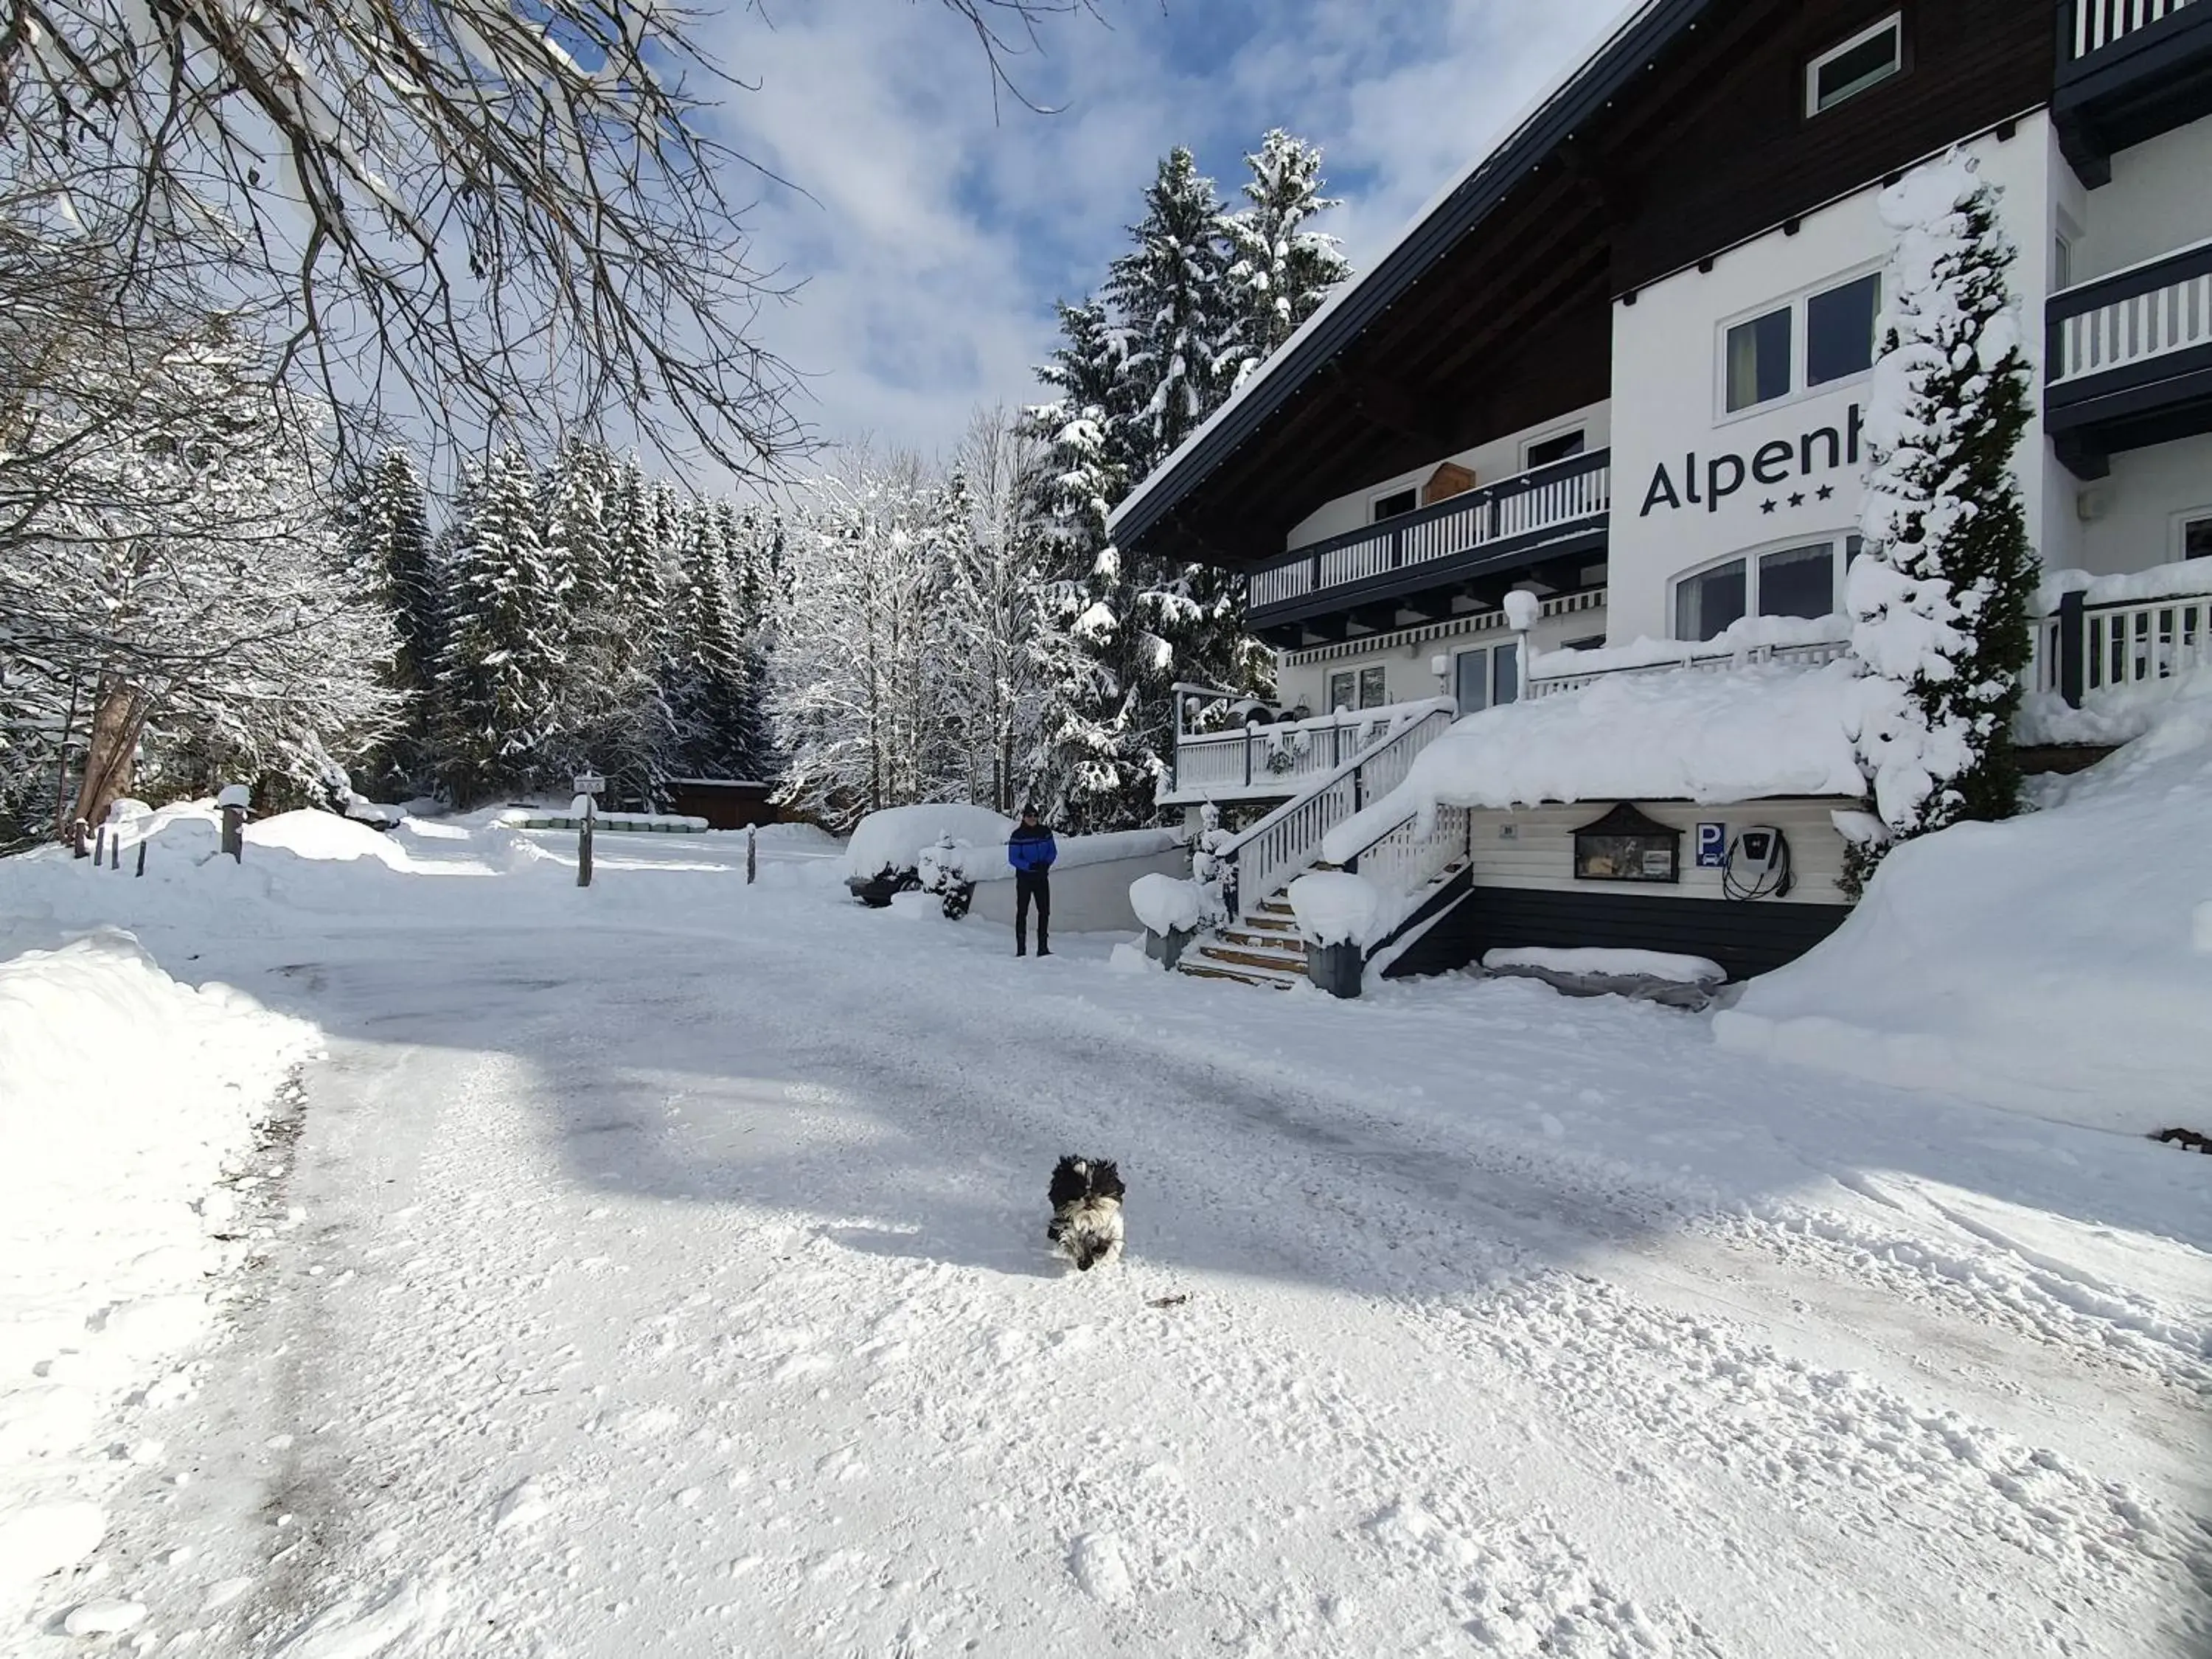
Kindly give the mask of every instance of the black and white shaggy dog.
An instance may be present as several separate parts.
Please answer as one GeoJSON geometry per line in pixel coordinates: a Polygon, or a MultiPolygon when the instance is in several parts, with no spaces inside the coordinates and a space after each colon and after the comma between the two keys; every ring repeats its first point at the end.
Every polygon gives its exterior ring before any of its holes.
{"type": "Polygon", "coordinates": [[[1121,1203],[1126,1190],[1113,1161],[1066,1156],[1060,1159],[1052,1175],[1048,1195],[1054,1211],[1046,1234],[1056,1250],[1082,1271],[1119,1258],[1125,1237],[1121,1203]]]}

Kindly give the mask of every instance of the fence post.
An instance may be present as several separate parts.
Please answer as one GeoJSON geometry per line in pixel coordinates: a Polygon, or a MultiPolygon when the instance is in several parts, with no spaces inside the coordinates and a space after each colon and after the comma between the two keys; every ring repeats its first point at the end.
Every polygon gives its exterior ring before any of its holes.
{"type": "Polygon", "coordinates": [[[754,884],[757,876],[757,830],[750,825],[747,830],[746,878],[747,884],[754,884]]]}
{"type": "Polygon", "coordinates": [[[577,885],[581,888],[589,888],[592,880],[594,812],[595,803],[592,796],[585,795],[579,798],[579,844],[577,885]]]}
{"type": "Polygon", "coordinates": [[[93,859],[96,868],[101,867],[106,863],[107,854],[108,826],[103,822],[95,833],[93,859]]]}
{"type": "Polygon", "coordinates": [[[2085,595],[2079,589],[2065,592],[2060,599],[2057,635],[2057,682],[2061,696],[2069,708],[2080,708],[2084,693],[2086,632],[2085,595]]]}
{"type": "Polygon", "coordinates": [[[147,848],[148,842],[142,840],[138,845],[137,851],[135,878],[143,878],[145,872],[147,848]]]}

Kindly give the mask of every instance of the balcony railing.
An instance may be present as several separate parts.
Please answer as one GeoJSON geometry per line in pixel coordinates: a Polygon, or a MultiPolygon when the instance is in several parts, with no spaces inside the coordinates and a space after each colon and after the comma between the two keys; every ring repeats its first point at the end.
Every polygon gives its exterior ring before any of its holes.
{"type": "Polygon", "coordinates": [[[1597,451],[1524,472],[1401,516],[1287,554],[1256,568],[1251,578],[1248,607],[1259,621],[1267,610],[1472,553],[1542,544],[1566,532],[1603,527],[1610,505],[1609,451],[1597,451]]]}
{"type": "Polygon", "coordinates": [[[2054,295],[2047,303],[2049,382],[2055,394],[2094,376],[2121,374],[2132,380],[2159,377],[2173,355],[2212,346],[2212,242],[2206,242],[2054,295]]]}
{"type": "Polygon", "coordinates": [[[2089,700],[2212,665],[2212,559],[2158,567],[2133,577],[2112,578],[2062,596],[2057,611],[2039,624],[2032,683],[2039,691],[2058,693],[2069,705],[2078,708],[2089,700]],[[2100,591],[2133,586],[2152,591],[2100,599],[2100,591]]]}
{"type": "Polygon", "coordinates": [[[1212,733],[1178,732],[1172,781],[1161,797],[1165,799],[1279,796],[1300,793],[1309,780],[1334,771],[1389,735],[1395,726],[1419,720],[1437,706],[1431,701],[1351,710],[1299,721],[1244,726],[1212,733]]]}
{"type": "Polygon", "coordinates": [[[2193,3],[2193,0],[2074,0],[2071,58],[2077,62],[2116,44],[2193,3]]]}
{"type": "Polygon", "coordinates": [[[1648,661],[1607,661],[1626,653],[1614,651],[1559,651],[1540,654],[1530,663],[1525,695],[1534,699],[1580,690],[1602,680],[1622,676],[1681,671],[1722,672],[1771,662],[1816,666],[1849,655],[1849,641],[1838,629],[1838,637],[1750,645],[1725,640],[1655,647],[1648,661]],[[1595,658],[1601,666],[1577,666],[1595,658]]]}

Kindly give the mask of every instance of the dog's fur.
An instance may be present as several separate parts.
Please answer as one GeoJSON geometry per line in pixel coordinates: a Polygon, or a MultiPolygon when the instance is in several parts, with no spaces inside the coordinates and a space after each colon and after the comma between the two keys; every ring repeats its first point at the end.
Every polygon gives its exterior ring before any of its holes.
{"type": "Polygon", "coordinates": [[[1048,1194],[1054,1212],[1046,1231],[1048,1241],[1080,1271],[1119,1259],[1124,1239],[1122,1206],[1125,1188],[1113,1161],[1064,1156],[1053,1171],[1048,1194]]]}

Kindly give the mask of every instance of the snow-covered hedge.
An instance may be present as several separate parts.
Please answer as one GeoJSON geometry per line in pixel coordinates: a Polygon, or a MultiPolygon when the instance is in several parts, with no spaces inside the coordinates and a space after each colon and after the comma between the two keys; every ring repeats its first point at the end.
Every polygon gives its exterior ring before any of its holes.
{"type": "Polygon", "coordinates": [[[951,804],[924,804],[888,809],[868,815],[856,827],[846,849],[844,874],[864,880],[889,873],[896,875],[917,871],[921,850],[948,837],[955,843],[1002,846],[1014,828],[1013,821],[984,807],[951,804]]]}

